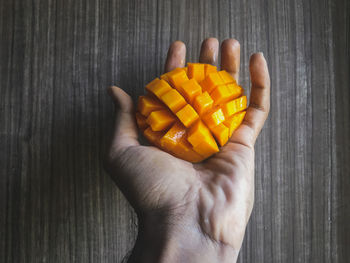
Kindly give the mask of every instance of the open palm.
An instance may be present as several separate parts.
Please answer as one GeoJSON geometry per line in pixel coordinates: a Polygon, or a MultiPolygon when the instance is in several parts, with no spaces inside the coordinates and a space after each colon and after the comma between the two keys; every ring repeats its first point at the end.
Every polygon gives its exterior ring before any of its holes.
{"type": "MultiPolygon", "coordinates": [[[[131,98],[121,89],[116,87],[111,87],[109,91],[119,109],[116,122],[116,128],[108,157],[108,171],[135,210],[142,226],[156,224],[167,225],[171,236],[175,235],[185,249],[198,249],[198,245],[192,245],[198,242],[206,246],[205,250],[217,250],[218,246],[230,249],[231,262],[236,259],[242,243],[246,226],[250,216],[254,200],[254,143],[268,115],[269,106],[270,81],[265,59],[261,53],[252,54],[250,62],[250,70],[252,85],[249,106],[243,123],[235,132],[227,144],[221,148],[219,153],[199,164],[193,164],[175,157],[154,147],[140,145],[138,141],[138,133],[134,118],[134,109],[131,98]]],[[[240,53],[240,46],[237,40],[229,39],[223,42],[221,46],[221,67],[230,73],[238,80],[240,53]]],[[[164,71],[169,71],[185,65],[186,48],[182,42],[176,41],[170,46],[164,71]]],[[[204,63],[216,64],[219,47],[217,39],[212,38],[203,40],[199,62],[204,63]]],[[[179,261],[179,256],[173,261],[190,262],[195,262],[199,256],[192,252],[191,257],[183,256],[179,261]]],[[[160,253],[157,260],[161,261],[164,254],[160,253]]],[[[143,256],[143,262],[147,262],[147,256],[143,256]]],[[[137,255],[133,255],[136,262],[137,255]]]]}

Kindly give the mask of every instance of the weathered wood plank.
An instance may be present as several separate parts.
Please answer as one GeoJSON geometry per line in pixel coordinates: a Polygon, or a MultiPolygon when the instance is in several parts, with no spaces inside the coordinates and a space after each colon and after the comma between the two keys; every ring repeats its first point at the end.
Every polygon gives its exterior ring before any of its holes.
{"type": "Polygon", "coordinates": [[[197,61],[201,40],[212,35],[222,40],[233,36],[241,42],[241,83],[249,90],[249,75],[247,69],[251,52],[260,51],[267,57],[272,79],[271,114],[256,144],[256,203],[247,231],[239,262],[345,262],[349,259],[350,182],[350,69],[349,64],[350,4],[347,0],[298,1],[193,1],[81,0],[73,1],[41,0],[35,1],[0,1],[0,240],[0,262],[119,262],[132,247],[138,229],[135,215],[121,194],[103,170],[102,160],[113,125],[113,106],[105,91],[108,85],[117,84],[126,90],[135,100],[143,91],[143,85],[162,72],[168,45],[178,38],[186,43],[188,60],[197,61]]]}

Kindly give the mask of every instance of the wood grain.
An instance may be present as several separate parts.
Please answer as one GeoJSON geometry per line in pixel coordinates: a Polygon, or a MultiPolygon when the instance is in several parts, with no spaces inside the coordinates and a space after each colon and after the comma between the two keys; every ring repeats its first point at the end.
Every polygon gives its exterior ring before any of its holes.
{"type": "Polygon", "coordinates": [[[103,169],[102,159],[113,125],[114,108],[105,91],[108,85],[117,84],[127,91],[135,100],[143,91],[144,84],[161,73],[169,44],[178,38],[186,43],[188,61],[197,61],[201,41],[210,35],[221,40],[232,36],[241,42],[241,84],[249,89],[249,75],[247,71],[250,53],[261,50],[267,57],[272,79],[271,114],[256,145],[256,202],[238,262],[348,262],[350,255],[350,191],[350,69],[349,64],[350,4],[347,0],[219,1],[184,1],[91,0],[61,1],[56,0],[14,1],[0,0],[0,262],[119,262],[132,247],[137,233],[137,223],[134,213],[103,169]]]}

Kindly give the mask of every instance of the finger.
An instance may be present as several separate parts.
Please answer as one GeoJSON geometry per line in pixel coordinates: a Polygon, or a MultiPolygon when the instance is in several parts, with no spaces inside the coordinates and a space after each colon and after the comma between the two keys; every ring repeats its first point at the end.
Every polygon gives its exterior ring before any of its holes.
{"type": "Polygon", "coordinates": [[[168,52],[164,71],[167,72],[179,67],[184,67],[185,63],[186,53],[186,47],[184,43],[180,41],[174,41],[170,46],[168,52]]]}
{"type": "Polygon", "coordinates": [[[207,38],[202,42],[199,60],[200,63],[205,63],[215,65],[217,64],[218,53],[219,47],[219,43],[217,39],[215,38],[207,38]]]}
{"type": "Polygon", "coordinates": [[[116,116],[115,129],[112,142],[112,148],[117,150],[121,150],[131,146],[139,145],[137,128],[134,115],[133,107],[133,103],[131,98],[128,94],[118,87],[113,86],[108,89],[108,91],[114,102],[116,106],[117,112],[116,116]]]}
{"type": "Polygon", "coordinates": [[[224,40],[221,46],[221,68],[222,70],[226,70],[228,72],[234,77],[237,82],[239,81],[239,77],[240,57],[240,45],[238,41],[234,39],[227,39],[225,40],[224,40]]]}
{"type": "Polygon", "coordinates": [[[248,108],[245,117],[241,126],[235,131],[231,141],[235,141],[249,146],[253,146],[257,137],[261,130],[268,115],[270,107],[270,79],[267,64],[265,59],[262,53],[256,53],[251,56],[250,61],[250,72],[252,85],[251,90],[249,107],[248,108]]]}

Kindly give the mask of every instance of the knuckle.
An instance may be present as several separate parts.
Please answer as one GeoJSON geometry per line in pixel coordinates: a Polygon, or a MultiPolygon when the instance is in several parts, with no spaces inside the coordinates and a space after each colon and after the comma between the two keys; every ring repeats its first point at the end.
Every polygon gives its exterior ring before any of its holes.
{"type": "Polygon", "coordinates": [[[242,123],[252,129],[255,129],[255,125],[254,122],[253,122],[249,119],[245,118],[242,123]]]}
{"type": "Polygon", "coordinates": [[[253,102],[251,102],[250,105],[251,107],[257,110],[261,111],[265,113],[269,112],[269,107],[263,106],[265,105],[260,105],[253,102]]]}

